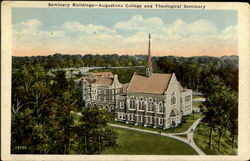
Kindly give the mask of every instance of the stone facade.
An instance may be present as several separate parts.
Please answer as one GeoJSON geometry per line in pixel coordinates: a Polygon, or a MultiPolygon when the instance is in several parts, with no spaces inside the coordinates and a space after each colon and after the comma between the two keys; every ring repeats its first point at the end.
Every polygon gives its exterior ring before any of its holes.
{"type": "Polygon", "coordinates": [[[135,73],[134,74],[131,80],[128,84],[121,84],[118,79],[117,75],[114,75],[110,72],[94,73],[92,78],[85,78],[78,81],[82,92],[82,99],[87,107],[97,106],[102,107],[115,114],[115,120],[117,121],[156,128],[161,128],[165,129],[177,126],[182,122],[182,116],[188,115],[192,113],[192,90],[183,88],[177,80],[175,74],[159,74],[153,73],[153,69],[151,60],[150,43],[150,35],[149,40],[148,61],[146,69],[146,74],[142,75],[135,73]]]}

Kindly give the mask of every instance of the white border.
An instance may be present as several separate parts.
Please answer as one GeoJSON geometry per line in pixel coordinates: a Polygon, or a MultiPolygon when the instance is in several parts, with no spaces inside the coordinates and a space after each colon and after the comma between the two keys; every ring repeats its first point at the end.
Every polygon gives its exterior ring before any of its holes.
{"type": "MultiPolygon", "coordinates": [[[[10,155],[10,116],[11,112],[10,108],[11,104],[11,53],[12,50],[11,11],[11,7],[17,7],[48,8],[47,3],[50,1],[31,2],[19,1],[14,2],[12,1],[3,1],[1,9],[2,14],[1,21],[2,36],[1,47],[1,87],[1,160],[16,160],[14,161],[22,160],[165,160],[169,159],[174,160],[233,160],[231,161],[240,160],[249,160],[250,156],[250,140],[249,136],[250,128],[249,120],[250,116],[250,106],[249,102],[250,90],[249,81],[250,76],[249,71],[250,65],[249,60],[249,50],[250,52],[249,44],[250,40],[249,29],[250,28],[249,21],[249,6],[247,3],[229,2],[212,2],[208,3],[200,2],[104,2],[85,2],[88,3],[106,3],[104,4],[113,3],[122,4],[126,3],[133,4],[170,4],[206,5],[206,10],[214,9],[229,10],[238,10],[238,43],[239,65],[239,136],[238,155],[234,156],[223,156],[219,155],[209,156],[192,156],[178,155],[174,156],[164,155],[10,155]]],[[[63,2],[53,1],[53,3],[73,3],[67,1],[63,2]]]]}

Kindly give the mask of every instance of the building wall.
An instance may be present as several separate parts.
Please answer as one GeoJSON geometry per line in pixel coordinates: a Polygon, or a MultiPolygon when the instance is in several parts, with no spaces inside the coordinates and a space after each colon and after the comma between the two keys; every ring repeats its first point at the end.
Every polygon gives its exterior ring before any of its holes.
{"type": "Polygon", "coordinates": [[[173,122],[175,122],[175,126],[176,126],[180,123],[181,123],[182,116],[180,111],[180,95],[181,95],[179,83],[176,78],[175,75],[176,74],[173,74],[171,80],[170,80],[168,88],[165,93],[166,99],[167,100],[165,104],[166,111],[165,116],[165,128],[169,128],[173,126],[173,122]],[[177,111],[178,113],[178,114],[174,116],[170,116],[170,115],[172,111],[177,111]],[[173,102],[172,102],[173,100],[174,97],[177,100],[173,102]]]}
{"type": "Polygon", "coordinates": [[[182,101],[181,106],[181,111],[183,112],[183,116],[191,114],[193,110],[192,99],[192,90],[187,90],[183,92],[181,92],[181,97],[182,101]]]}
{"type": "Polygon", "coordinates": [[[81,92],[86,95],[84,96],[83,96],[85,104],[85,106],[89,107],[94,106],[98,106],[106,108],[108,111],[113,112],[115,111],[116,102],[116,98],[117,96],[122,94],[123,90],[122,85],[118,80],[117,75],[115,75],[113,83],[109,86],[102,85],[96,84],[90,84],[86,81],[85,81],[84,87],[82,88],[84,92],[81,92]]]}

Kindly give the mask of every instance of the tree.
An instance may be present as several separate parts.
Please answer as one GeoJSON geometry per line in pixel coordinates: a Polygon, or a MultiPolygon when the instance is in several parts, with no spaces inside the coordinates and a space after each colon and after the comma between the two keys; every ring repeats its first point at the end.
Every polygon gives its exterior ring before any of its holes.
{"type": "Polygon", "coordinates": [[[107,109],[97,107],[94,107],[90,108],[84,108],[82,112],[81,124],[80,124],[78,128],[79,134],[78,132],[79,144],[79,149],[80,149],[79,153],[90,154],[98,154],[106,148],[109,147],[115,147],[116,145],[117,134],[116,133],[109,125],[108,127],[108,123],[112,122],[112,116],[105,110],[107,109]]]}
{"type": "Polygon", "coordinates": [[[46,75],[42,67],[34,65],[30,65],[25,67],[18,72],[13,72],[14,78],[12,82],[12,112],[11,147],[12,153],[21,153],[44,154],[65,154],[69,153],[70,146],[74,143],[75,136],[72,132],[73,119],[69,112],[73,109],[77,108],[80,97],[74,97],[77,93],[77,91],[72,80],[66,80],[64,72],[55,73],[56,77],[53,77],[46,75]]]}
{"type": "Polygon", "coordinates": [[[218,131],[219,136],[218,134],[219,139],[218,144],[218,150],[220,150],[221,144],[221,140],[226,130],[232,128],[233,133],[237,125],[235,125],[237,118],[238,117],[234,114],[236,113],[237,114],[238,103],[237,96],[236,92],[234,92],[224,84],[223,80],[218,76],[214,75],[216,76],[210,76],[205,83],[208,87],[203,88],[203,93],[204,93],[206,97],[206,101],[204,103],[205,107],[206,107],[204,112],[205,116],[204,121],[206,121],[210,127],[209,140],[208,144],[210,149],[211,147],[213,129],[216,128],[218,131]]]}
{"type": "Polygon", "coordinates": [[[210,127],[209,137],[209,141],[208,142],[209,148],[211,148],[212,138],[213,129],[214,129],[216,125],[216,120],[217,122],[219,118],[219,114],[218,111],[222,105],[221,102],[221,93],[220,93],[225,87],[225,86],[222,80],[217,76],[210,75],[210,77],[207,77],[206,82],[205,81],[206,86],[202,89],[204,94],[206,98],[206,100],[204,103],[204,104],[206,108],[204,112],[205,116],[204,121],[207,122],[210,127]]]}

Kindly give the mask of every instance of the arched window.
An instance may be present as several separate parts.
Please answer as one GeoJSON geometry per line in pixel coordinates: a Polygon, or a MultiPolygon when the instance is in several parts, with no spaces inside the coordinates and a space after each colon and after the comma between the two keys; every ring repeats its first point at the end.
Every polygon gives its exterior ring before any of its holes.
{"type": "Polygon", "coordinates": [[[135,109],[136,107],[136,105],[135,100],[130,100],[130,109],[135,109]]]}
{"type": "Polygon", "coordinates": [[[143,103],[144,103],[143,99],[144,101],[143,97],[140,97],[138,104],[139,103],[138,105],[140,106],[138,106],[139,110],[144,110],[143,103]]]}
{"type": "Polygon", "coordinates": [[[154,102],[152,101],[150,101],[148,105],[148,111],[154,111],[154,102]]]}
{"type": "Polygon", "coordinates": [[[177,104],[176,103],[176,96],[174,92],[173,91],[171,98],[171,105],[177,104]]]}
{"type": "Polygon", "coordinates": [[[136,109],[136,103],[134,99],[133,102],[133,109],[136,109]]]}
{"type": "Polygon", "coordinates": [[[139,110],[142,110],[142,103],[143,102],[139,101],[139,110]]]}
{"type": "Polygon", "coordinates": [[[146,103],[144,102],[142,102],[142,109],[145,110],[146,108],[146,103]]]}
{"type": "Polygon", "coordinates": [[[163,113],[163,106],[161,102],[159,104],[159,113],[163,113]]]}

